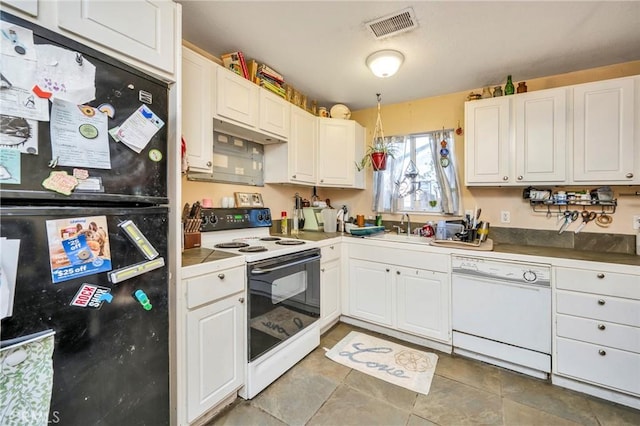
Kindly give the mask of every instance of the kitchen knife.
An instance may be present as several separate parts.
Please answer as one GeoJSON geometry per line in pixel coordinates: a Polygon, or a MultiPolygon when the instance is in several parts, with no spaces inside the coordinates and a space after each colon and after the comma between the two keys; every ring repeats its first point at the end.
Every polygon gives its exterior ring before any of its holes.
{"type": "Polygon", "coordinates": [[[184,224],[189,217],[190,211],[190,207],[189,203],[185,203],[182,213],[182,221],[184,224]]]}

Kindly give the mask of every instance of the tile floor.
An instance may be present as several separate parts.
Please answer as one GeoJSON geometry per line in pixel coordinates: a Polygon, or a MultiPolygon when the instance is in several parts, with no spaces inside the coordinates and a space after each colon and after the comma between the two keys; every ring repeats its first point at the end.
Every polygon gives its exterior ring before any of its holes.
{"type": "MultiPolygon", "coordinates": [[[[405,425],[409,426],[494,424],[501,425],[640,425],[640,411],[615,404],[552,385],[545,381],[531,378],[480,362],[438,352],[439,359],[429,395],[423,395],[369,376],[332,361],[324,356],[323,347],[330,348],[353,329],[374,335],[378,334],[340,323],[322,336],[320,346],[251,401],[239,399],[209,423],[209,425],[269,426],[274,425],[405,425]]],[[[410,346],[414,346],[383,335],[386,339],[410,346]]]]}

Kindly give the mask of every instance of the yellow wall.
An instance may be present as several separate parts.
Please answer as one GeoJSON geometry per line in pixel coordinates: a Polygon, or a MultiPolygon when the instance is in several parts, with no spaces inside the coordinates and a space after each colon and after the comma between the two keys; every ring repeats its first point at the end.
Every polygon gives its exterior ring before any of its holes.
{"type": "MultiPolygon", "coordinates": [[[[382,120],[385,135],[404,134],[454,128],[459,124],[464,128],[464,104],[471,89],[461,92],[389,105],[384,105],[384,94],[382,94],[382,120]]],[[[557,229],[556,218],[546,218],[544,214],[532,212],[528,203],[522,199],[522,188],[463,188],[463,209],[472,209],[476,206],[482,208],[482,219],[497,227],[502,226],[537,229],[557,229]],[[499,217],[501,209],[511,211],[511,224],[500,224],[499,217]]],[[[263,188],[212,183],[190,182],[183,178],[183,202],[193,202],[205,197],[212,198],[215,206],[220,206],[220,197],[233,195],[233,191],[262,193],[265,205],[271,208],[275,217],[282,210],[287,210],[290,216],[294,193],[298,192],[305,198],[311,198],[311,187],[266,184],[263,188]]],[[[640,74],[640,61],[625,63],[542,78],[526,81],[530,91],[640,74]]],[[[372,171],[367,170],[367,190],[327,189],[318,187],[318,194],[321,199],[330,198],[334,207],[348,204],[352,215],[358,214],[375,215],[371,210],[372,171]]],[[[618,206],[612,225],[606,229],[590,224],[584,231],[633,234],[632,215],[640,213],[640,197],[618,197],[618,206]]],[[[376,108],[352,112],[352,118],[367,128],[366,143],[371,140],[376,118],[376,108]]],[[[464,134],[455,138],[455,153],[457,157],[460,182],[464,183],[464,134]]],[[[421,223],[430,220],[437,220],[438,216],[413,214],[412,223],[421,223]]],[[[640,191],[640,186],[613,187],[615,193],[640,191]]],[[[400,220],[399,215],[384,215],[382,220],[400,220]]],[[[479,93],[480,89],[476,88],[474,92],[479,93]]]]}

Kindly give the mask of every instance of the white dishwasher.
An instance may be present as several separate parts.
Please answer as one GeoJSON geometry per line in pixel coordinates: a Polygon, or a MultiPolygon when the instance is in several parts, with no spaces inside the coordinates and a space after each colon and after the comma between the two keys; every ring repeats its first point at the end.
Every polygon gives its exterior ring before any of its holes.
{"type": "Polygon", "coordinates": [[[478,257],[452,255],[452,307],[453,349],[456,353],[536,377],[547,378],[551,370],[551,293],[549,265],[511,262],[478,257]]]}

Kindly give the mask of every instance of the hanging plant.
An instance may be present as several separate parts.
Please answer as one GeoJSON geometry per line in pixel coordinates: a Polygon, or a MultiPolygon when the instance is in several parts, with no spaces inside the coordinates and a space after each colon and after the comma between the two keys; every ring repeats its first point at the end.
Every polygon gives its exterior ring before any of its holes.
{"type": "Polygon", "coordinates": [[[395,138],[389,137],[385,138],[382,126],[380,107],[381,96],[377,93],[377,118],[371,145],[369,145],[365,154],[358,164],[358,161],[356,164],[357,171],[361,171],[370,164],[374,171],[381,171],[386,170],[387,157],[395,158],[394,156],[397,146],[394,144],[395,138]]]}

